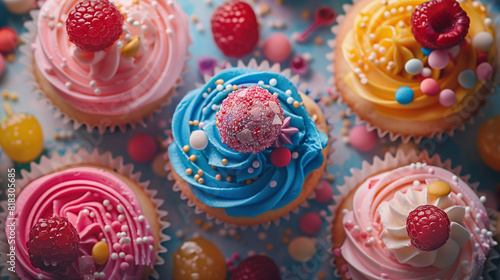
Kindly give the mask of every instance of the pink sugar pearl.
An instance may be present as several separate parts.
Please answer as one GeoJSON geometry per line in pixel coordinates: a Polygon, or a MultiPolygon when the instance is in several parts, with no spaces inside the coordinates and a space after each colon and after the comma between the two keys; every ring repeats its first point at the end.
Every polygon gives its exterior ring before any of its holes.
{"type": "Polygon", "coordinates": [[[330,183],[326,181],[322,180],[319,185],[319,186],[315,188],[315,200],[319,203],[325,203],[329,202],[332,198],[333,194],[333,189],[330,183]]]}
{"type": "Polygon", "coordinates": [[[286,35],[279,33],[274,33],[269,36],[264,43],[263,47],[263,51],[264,55],[269,61],[274,62],[282,62],[286,60],[291,54],[292,50],[291,44],[289,39],[286,35]]]}
{"type": "Polygon", "coordinates": [[[454,91],[450,89],[445,89],[441,91],[439,95],[439,100],[440,104],[446,107],[450,107],[451,106],[455,103],[456,99],[456,96],[454,91]]]}
{"type": "Polygon", "coordinates": [[[426,78],[421,82],[420,87],[422,93],[428,96],[434,96],[438,94],[440,90],[440,87],[437,81],[431,78],[426,78]]]}
{"type": "Polygon", "coordinates": [[[476,69],[476,75],[479,81],[484,82],[485,82],[491,79],[493,72],[493,68],[491,64],[487,62],[482,62],[484,63],[479,64],[476,69]]]}
{"type": "Polygon", "coordinates": [[[375,131],[368,131],[364,125],[360,125],[352,128],[349,133],[349,141],[351,146],[357,150],[361,152],[367,152],[373,149],[376,145],[378,141],[377,135],[375,131]]]}
{"type": "Polygon", "coordinates": [[[445,50],[435,50],[430,53],[430,54],[428,58],[428,62],[430,67],[440,70],[440,69],[444,69],[448,64],[449,63],[450,57],[449,53],[445,50]]]}
{"type": "Polygon", "coordinates": [[[133,137],[129,142],[127,147],[127,151],[129,155],[135,162],[142,163],[146,163],[151,161],[154,157],[157,151],[157,144],[155,139],[151,135],[145,134],[138,134],[133,137]]]}
{"type": "Polygon", "coordinates": [[[300,219],[299,222],[299,227],[300,229],[304,234],[313,235],[315,234],[321,229],[322,223],[321,217],[316,213],[312,212],[304,214],[300,219]]]}

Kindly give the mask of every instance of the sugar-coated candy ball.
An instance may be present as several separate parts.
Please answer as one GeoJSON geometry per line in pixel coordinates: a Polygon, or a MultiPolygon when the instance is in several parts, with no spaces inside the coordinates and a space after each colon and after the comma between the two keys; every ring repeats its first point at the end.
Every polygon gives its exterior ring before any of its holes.
{"type": "Polygon", "coordinates": [[[414,97],[414,93],[412,89],[409,87],[403,86],[398,89],[395,94],[395,98],[397,102],[403,105],[406,105],[412,102],[414,97]]]}
{"type": "Polygon", "coordinates": [[[302,216],[299,221],[299,227],[301,231],[305,234],[312,235],[316,234],[321,228],[322,224],[322,220],[320,216],[316,213],[314,212],[310,212],[303,215],[302,216]]]}
{"type": "Polygon", "coordinates": [[[430,53],[428,60],[429,66],[433,68],[438,70],[443,69],[448,65],[450,58],[450,57],[447,51],[443,50],[435,50],[430,53]]]}
{"type": "Polygon", "coordinates": [[[289,39],[286,35],[279,33],[274,33],[269,36],[265,41],[263,47],[263,51],[264,55],[269,61],[274,62],[282,62],[286,60],[290,56],[292,51],[292,47],[289,39]]]}
{"type": "Polygon", "coordinates": [[[131,159],[139,163],[143,163],[150,162],[154,157],[157,151],[157,143],[154,137],[148,134],[138,134],[133,137],[129,142],[127,147],[127,151],[131,159]]]}
{"type": "Polygon", "coordinates": [[[484,63],[479,64],[476,69],[476,74],[479,81],[484,82],[490,80],[493,74],[493,68],[491,64],[487,62],[482,62],[484,63]]]}
{"type": "Polygon", "coordinates": [[[492,117],[487,120],[482,124],[477,137],[477,146],[480,155],[484,163],[494,170],[500,171],[500,114],[492,117]]]}
{"type": "Polygon", "coordinates": [[[377,135],[375,131],[368,131],[364,125],[359,125],[352,128],[349,132],[349,143],[352,147],[361,152],[367,152],[372,150],[376,146],[378,139],[377,135]]]}
{"type": "Polygon", "coordinates": [[[206,239],[201,237],[197,238],[194,238],[183,243],[173,254],[173,280],[199,279],[208,280],[225,280],[227,276],[227,270],[224,256],[218,248],[213,243],[206,239]]]}
{"type": "Polygon", "coordinates": [[[309,260],[315,255],[316,251],[316,243],[315,239],[302,236],[294,239],[289,243],[288,251],[291,257],[295,260],[300,262],[304,262],[309,260]]]}
{"type": "Polygon", "coordinates": [[[473,39],[472,42],[474,48],[480,51],[489,51],[492,47],[494,43],[494,37],[488,32],[484,31],[476,34],[473,39]]]}
{"type": "Polygon", "coordinates": [[[450,89],[443,89],[439,94],[439,100],[440,104],[446,107],[450,107],[451,106],[455,103],[456,99],[456,95],[454,91],[450,89]]]}
{"type": "Polygon", "coordinates": [[[257,85],[253,85],[247,88],[242,88],[229,94],[227,98],[224,99],[220,108],[216,115],[219,133],[221,137],[221,141],[230,148],[236,151],[246,153],[258,153],[269,147],[274,143],[278,136],[284,119],[284,112],[278,99],[267,90],[257,85]]]}
{"type": "Polygon", "coordinates": [[[412,75],[416,75],[420,73],[422,71],[423,67],[423,63],[421,60],[414,58],[409,60],[405,63],[405,71],[408,73],[412,75]]]}
{"type": "Polygon", "coordinates": [[[18,43],[18,36],[15,30],[11,28],[7,27],[2,27],[4,28],[0,28],[0,52],[6,53],[12,51],[17,47],[18,43]]]}
{"type": "Polygon", "coordinates": [[[420,74],[424,77],[430,77],[432,74],[432,70],[428,67],[424,67],[421,72],[420,74]]]}
{"type": "Polygon", "coordinates": [[[26,163],[34,160],[39,157],[43,150],[43,133],[40,124],[34,116],[26,114],[14,114],[2,123],[0,125],[0,144],[6,155],[14,161],[20,163],[26,163]]]}
{"type": "Polygon", "coordinates": [[[421,82],[420,87],[422,93],[428,96],[434,96],[438,94],[440,90],[440,87],[438,82],[434,79],[430,78],[426,78],[421,82]]]}
{"type": "Polygon", "coordinates": [[[11,13],[19,15],[25,14],[31,10],[34,9],[38,8],[36,0],[2,0],[5,6],[11,13]]]}
{"type": "Polygon", "coordinates": [[[206,133],[202,130],[196,130],[192,132],[190,136],[189,141],[191,147],[196,150],[201,150],[205,149],[208,144],[208,139],[206,133]]]}
{"type": "Polygon", "coordinates": [[[289,149],[284,147],[280,147],[282,148],[277,148],[272,151],[270,155],[270,159],[273,165],[277,167],[284,167],[288,165],[290,163],[291,159],[291,153],[289,149]]]}
{"type": "Polygon", "coordinates": [[[458,81],[460,85],[461,86],[466,89],[470,89],[474,87],[477,82],[477,78],[475,72],[470,69],[466,69],[461,72],[458,77],[458,81]]]}
{"type": "Polygon", "coordinates": [[[316,202],[321,203],[325,203],[329,202],[332,198],[333,194],[333,189],[331,185],[328,181],[322,180],[321,180],[317,187],[315,189],[315,198],[316,202]]]}

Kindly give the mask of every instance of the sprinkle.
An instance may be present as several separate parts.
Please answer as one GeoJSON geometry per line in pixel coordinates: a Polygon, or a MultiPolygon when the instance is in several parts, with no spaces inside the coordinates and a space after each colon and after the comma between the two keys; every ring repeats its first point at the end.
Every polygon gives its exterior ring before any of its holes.
{"type": "Polygon", "coordinates": [[[215,179],[219,181],[223,178],[222,177],[220,174],[216,174],[215,179]]]}
{"type": "Polygon", "coordinates": [[[91,88],[92,87],[95,87],[96,85],[96,81],[95,80],[91,80],[89,84],[91,88]]]}
{"type": "Polygon", "coordinates": [[[296,101],[293,102],[293,107],[297,108],[300,107],[300,102],[296,101]]]}
{"type": "Polygon", "coordinates": [[[196,162],[196,155],[191,155],[190,157],[189,155],[189,160],[194,162],[195,160],[196,162]]]}
{"type": "Polygon", "coordinates": [[[222,165],[227,165],[228,164],[228,160],[224,158],[224,159],[221,160],[222,165]]]}
{"type": "Polygon", "coordinates": [[[258,161],[254,161],[252,164],[252,165],[254,168],[258,168],[260,166],[260,162],[258,161]]]}
{"type": "Polygon", "coordinates": [[[101,90],[97,88],[94,90],[94,94],[98,95],[101,94],[101,90]]]}
{"type": "Polygon", "coordinates": [[[141,222],[145,221],[145,217],[143,215],[139,215],[138,218],[139,221],[141,222]]]}
{"type": "Polygon", "coordinates": [[[232,179],[232,177],[231,176],[227,176],[226,179],[226,181],[230,182],[232,179]]]}
{"type": "Polygon", "coordinates": [[[183,150],[184,152],[188,152],[190,149],[189,145],[185,145],[184,147],[183,145],[183,150]]]}
{"type": "Polygon", "coordinates": [[[122,214],[121,213],[118,217],[118,221],[123,222],[125,220],[125,216],[122,214]]]}
{"type": "Polygon", "coordinates": [[[194,171],[190,168],[187,168],[185,172],[187,175],[191,175],[193,172],[194,171]]]}
{"type": "Polygon", "coordinates": [[[116,253],[112,253],[111,256],[112,259],[114,260],[118,259],[118,254],[116,253]]]}
{"type": "Polygon", "coordinates": [[[270,182],[270,187],[274,188],[275,186],[276,188],[277,182],[273,180],[273,181],[270,182]]]}
{"type": "Polygon", "coordinates": [[[107,225],[105,225],[104,230],[108,232],[112,231],[111,230],[111,226],[107,225]]]}
{"type": "Polygon", "coordinates": [[[291,95],[292,93],[293,92],[289,89],[285,91],[286,96],[287,95],[291,95]]]}
{"type": "Polygon", "coordinates": [[[278,85],[277,84],[277,80],[274,78],[273,78],[269,81],[269,85],[274,86],[278,85]]]}
{"type": "Polygon", "coordinates": [[[124,211],[123,207],[120,205],[117,206],[117,210],[119,213],[123,213],[124,211]]]}
{"type": "Polygon", "coordinates": [[[66,82],[65,85],[67,88],[71,88],[72,84],[71,82],[66,82]]]}
{"type": "Polygon", "coordinates": [[[287,97],[287,102],[288,104],[292,104],[294,101],[295,100],[291,97],[289,97],[288,99],[287,97]]]}

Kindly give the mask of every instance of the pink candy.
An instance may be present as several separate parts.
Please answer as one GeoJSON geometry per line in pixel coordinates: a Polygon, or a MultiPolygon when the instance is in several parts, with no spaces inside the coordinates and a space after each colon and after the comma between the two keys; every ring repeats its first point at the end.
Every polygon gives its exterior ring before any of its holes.
{"type": "Polygon", "coordinates": [[[329,202],[332,198],[333,194],[333,189],[329,182],[322,180],[319,185],[319,186],[315,188],[315,200],[319,203],[325,203],[329,202]]]}
{"type": "Polygon", "coordinates": [[[493,72],[493,68],[491,64],[487,62],[482,62],[484,63],[479,64],[476,69],[476,75],[479,81],[484,82],[485,82],[491,79],[493,72]]]}
{"type": "Polygon", "coordinates": [[[439,100],[440,104],[446,107],[450,107],[451,106],[455,103],[456,99],[456,96],[454,91],[450,89],[445,89],[441,91],[439,95],[439,100]]]}
{"type": "Polygon", "coordinates": [[[291,159],[291,153],[289,149],[284,147],[280,147],[282,148],[277,148],[272,151],[270,157],[272,164],[276,166],[277,167],[284,167],[288,165],[290,163],[291,159]]]}
{"type": "Polygon", "coordinates": [[[440,87],[437,81],[431,78],[426,78],[421,82],[420,87],[422,93],[428,96],[434,96],[438,94],[440,90],[440,87]]]}
{"type": "Polygon", "coordinates": [[[0,54],[0,77],[2,76],[5,71],[6,67],[6,60],[2,54],[0,54]]]}
{"type": "Polygon", "coordinates": [[[304,214],[300,219],[299,222],[299,226],[301,231],[306,234],[313,235],[317,233],[321,228],[322,222],[321,217],[316,213],[312,212],[304,214]]]}
{"type": "Polygon", "coordinates": [[[4,53],[13,51],[17,46],[18,42],[18,37],[16,32],[14,29],[7,27],[2,27],[4,28],[0,28],[0,52],[4,52],[4,53]]]}
{"type": "Polygon", "coordinates": [[[290,41],[286,35],[279,33],[274,33],[269,36],[264,43],[263,48],[264,55],[269,61],[274,62],[283,62],[291,55],[292,49],[290,41]]]}
{"type": "Polygon", "coordinates": [[[367,131],[366,126],[360,125],[352,128],[349,133],[349,141],[351,146],[357,150],[363,152],[367,152],[371,150],[376,146],[378,139],[377,135],[375,131],[367,131]]]}
{"type": "Polygon", "coordinates": [[[450,60],[450,56],[448,52],[444,50],[435,50],[430,53],[430,54],[428,58],[428,62],[429,66],[433,68],[438,70],[443,69],[447,66],[450,60]]]}
{"type": "Polygon", "coordinates": [[[133,137],[128,144],[127,149],[129,156],[135,161],[139,163],[143,163],[150,162],[154,157],[157,151],[157,144],[155,139],[151,135],[145,134],[140,134],[133,137]]]}

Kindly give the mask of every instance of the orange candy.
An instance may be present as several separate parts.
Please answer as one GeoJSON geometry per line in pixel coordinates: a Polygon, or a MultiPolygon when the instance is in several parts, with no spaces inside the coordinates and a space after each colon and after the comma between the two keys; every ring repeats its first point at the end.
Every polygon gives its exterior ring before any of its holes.
{"type": "Polygon", "coordinates": [[[477,146],[481,157],[485,164],[496,171],[500,171],[500,114],[489,119],[482,125],[478,134],[477,141],[477,146]]]}

